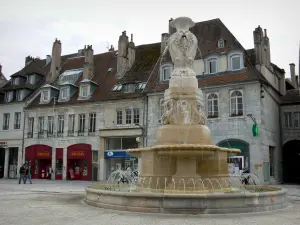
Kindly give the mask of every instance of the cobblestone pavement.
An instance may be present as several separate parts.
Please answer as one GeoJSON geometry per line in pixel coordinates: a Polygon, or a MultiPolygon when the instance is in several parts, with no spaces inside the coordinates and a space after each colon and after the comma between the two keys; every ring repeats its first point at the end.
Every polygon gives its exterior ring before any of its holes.
{"type": "Polygon", "coordinates": [[[203,224],[210,225],[236,225],[240,224],[247,225],[254,225],[258,224],[262,225],[289,225],[300,224],[300,186],[282,186],[289,190],[290,198],[290,205],[287,209],[270,212],[254,214],[216,215],[199,215],[195,216],[183,215],[172,215],[156,214],[134,213],[106,210],[85,205],[81,202],[84,196],[84,187],[90,184],[91,182],[44,181],[38,180],[34,181],[34,184],[18,185],[16,180],[0,180],[0,224],[9,225],[15,225],[19,224],[26,225],[53,225],[57,224],[64,225],[93,225],[97,224],[110,225],[169,225],[195,225],[203,224]]]}

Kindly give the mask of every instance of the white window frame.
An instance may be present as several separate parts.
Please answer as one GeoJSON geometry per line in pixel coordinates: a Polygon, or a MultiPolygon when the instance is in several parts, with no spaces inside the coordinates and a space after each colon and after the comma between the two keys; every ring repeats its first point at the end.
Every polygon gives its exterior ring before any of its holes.
{"type": "Polygon", "coordinates": [[[15,113],[14,117],[15,115],[14,122],[14,129],[20,129],[21,121],[21,112],[15,112],[15,113]]]}
{"type": "Polygon", "coordinates": [[[235,71],[240,70],[244,68],[244,64],[243,53],[242,53],[238,51],[234,51],[228,54],[228,69],[231,71],[235,71]],[[236,56],[240,57],[240,68],[238,69],[233,69],[232,64],[233,66],[232,61],[232,60],[234,57],[238,57],[236,56]]]}
{"type": "Polygon", "coordinates": [[[75,130],[75,114],[69,114],[68,119],[68,132],[73,134],[75,130]]]}
{"type": "Polygon", "coordinates": [[[125,109],[125,124],[132,124],[133,120],[132,121],[133,117],[132,119],[133,114],[131,109],[125,109]]]}
{"type": "Polygon", "coordinates": [[[44,117],[38,117],[38,133],[42,134],[44,131],[44,117]]]}
{"type": "MultiPolygon", "coordinates": [[[[229,97],[230,101],[230,117],[235,117],[233,118],[240,117],[244,117],[245,112],[245,108],[244,95],[243,90],[239,89],[235,90],[231,90],[230,93],[229,97]],[[233,116],[232,102],[231,99],[233,98],[232,95],[232,94],[237,91],[239,92],[243,95],[241,96],[242,100],[242,108],[243,112],[242,115],[239,115],[233,116]]],[[[237,101],[236,104],[237,106],[237,101]]],[[[238,111],[238,108],[237,109],[238,111]]]]}
{"type": "Polygon", "coordinates": [[[205,64],[206,68],[206,74],[215,74],[219,72],[219,58],[217,56],[213,56],[208,58],[207,59],[205,64]],[[216,71],[214,72],[210,71],[210,63],[211,61],[215,61],[216,63],[216,71]]]}
{"type": "Polygon", "coordinates": [[[218,42],[218,48],[224,48],[225,46],[225,41],[222,39],[221,38],[218,42]]]}
{"type": "Polygon", "coordinates": [[[48,125],[47,129],[48,135],[53,135],[54,131],[54,116],[48,116],[48,125]]]}
{"type": "Polygon", "coordinates": [[[86,116],[84,113],[82,114],[77,115],[79,116],[78,133],[83,134],[85,131],[85,124],[86,120],[86,116]]]}
{"type": "Polygon", "coordinates": [[[284,127],[287,128],[293,128],[294,126],[294,121],[293,112],[284,112],[284,127]],[[290,115],[290,117],[287,117],[287,115],[290,115]],[[288,121],[288,125],[287,123],[288,121]]]}
{"type": "Polygon", "coordinates": [[[213,93],[207,93],[206,97],[207,105],[206,103],[207,111],[206,109],[207,113],[207,118],[209,119],[218,118],[219,116],[219,112],[220,114],[219,109],[220,109],[219,104],[219,93],[215,92],[211,92],[213,93]],[[216,99],[209,99],[210,95],[211,96],[214,95],[215,95],[217,100],[217,115],[215,118],[214,114],[215,116],[214,107],[214,100],[216,99]],[[210,117],[209,112],[209,101],[213,102],[212,103],[212,114],[210,117]]]}
{"type": "Polygon", "coordinates": [[[46,89],[48,90],[43,89],[45,90],[42,89],[41,92],[42,100],[43,102],[47,102],[50,101],[50,90],[46,89]],[[46,99],[44,98],[47,97],[46,99]]]}
{"type": "Polygon", "coordinates": [[[64,132],[64,115],[58,115],[58,122],[57,133],[59,134],[63,134],[64,132]]]}
{"type": "Polygon", "coordinates": [[[94,112],[92,113],[90,113],[89,116],[89,133],[95,133],[96,129],[96,113],[94,112]]]}
{"type": "Polygon", "coordinates": [[[7,102],[11,102],[13,99],[13,91],[8,91],[6,92],[5,93],[5,101],[7,102]]]}
{"type": "Polygon", "coordinates": [[[85,84],[86,85],[82,85],[80,89],[80,96],[83,97],[88,97],[89,93],[89,85],[85,84]],[[83,92],[84,88],[86,88],[86,95],[84,95],[84,90],[83,92]]]}
{"type": "Polygon", "coordinates": [[[133,108],[133,123],[136,124],[140,124],[140,109],[139,108],[135,108],[134,110],[133,108]]]}
{"type": "Polygon", "coordinates": [[[22,96],[23,91],[21,90],[17,90],[16,95],[17,101],[22,101],[23,99],[23,94],[22,96]]]}
{"type": "Polygon", "coordinates": [[[69,95],[68,92],[69,94],[69,87],[62,87],[60,90],[60,98],[61,100],[65,100],[68,99],[69,95]],[[66,95],[65,97],[64,95],[64,90],[66,95]]]}
{"type": "Polygon", "coordinates": [[[9,130],[10,120],[10,113],[4,113],[3,116],[3,130],[9,130]]]}
{"type": "Polygon", "coordinates": [[[167,81],[171,79],[171,75],[173,70],[173,66],[169,64],[161,66],[160,73],[160,80],[163,81],[167,81]],[[165,74],[165,70],[166,70],[169,69],[170,71],[169,77],[170,78],[166,79],[165,74]]]}
{"type": "Polygon", "coordinates": [[[123,123],[123,110],[116,110],[116,124],[118,125],[122,125],[123,123]]]}

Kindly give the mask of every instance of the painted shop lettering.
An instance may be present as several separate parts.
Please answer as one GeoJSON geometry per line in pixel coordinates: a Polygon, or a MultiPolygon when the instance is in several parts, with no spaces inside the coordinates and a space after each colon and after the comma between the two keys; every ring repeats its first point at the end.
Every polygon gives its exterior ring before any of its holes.
{"type": "Polygon", "coordinates": [[[39,152],[38,151],[37,156],[50,156],[50,153],[48,152],[39,152]]]}
{"type": "Polygon", "coordinates": [[[71,156],[84,156],[84,152],[73,152],[72,151],[71,156]]]}

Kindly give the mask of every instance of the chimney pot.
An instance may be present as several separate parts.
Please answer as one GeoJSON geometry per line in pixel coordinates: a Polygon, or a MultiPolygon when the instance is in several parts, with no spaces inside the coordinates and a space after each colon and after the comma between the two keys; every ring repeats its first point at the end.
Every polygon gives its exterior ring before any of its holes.
{"type": "Polygon", "coordinates": [[[264,29],[264,37],[267,37],[267,29],[264,29]]]}
{"type": "Polygon", "coordinates": [[[133,34],[131,34],[131,42],[133,42],[133,34]]]}

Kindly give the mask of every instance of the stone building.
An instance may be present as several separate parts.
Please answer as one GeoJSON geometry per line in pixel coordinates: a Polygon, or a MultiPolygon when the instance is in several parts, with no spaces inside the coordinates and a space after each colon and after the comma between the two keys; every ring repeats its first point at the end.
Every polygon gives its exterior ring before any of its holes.
{"type": "Polygon", "coordinates": [[[36,93],[37,89],[45,82],[45,72],[48,66],[46,60],[42,60],[28,56],[25,60],[24,68],[10,76],[10,79],[8,83],[0,71],[0,76],[1,80],[0,83],[5,83],[3,87],[0,90],[0,177],[9,178],[16,178],[18,175],[18,169],[21,165],[24,152],[23,151],[24,142],[23,141],[24,122],[25,118],[24,113],[24,108],[27,100],[36,93]]]}
{"type": "MultiPolygon", "coordinates": [[[[211,129],[215,145],[238,148],[242,150],[243,165],[239,166],[250,170],[250,172],[257,175],[262,183],[281,181],[281,162],[280,125],[273,121],[279,121],[280,97],[285,94],[285,75],[284,70],[271,63],[270,56],[270,45],[266,30],[263,32],[261,27],[257,27],[253,33],[254,43],[254,49],[245,50],[233,35],[219,19],[197,23],[191,30],[196,36],[198,40],[199,50],[196,56],[194,67],[199,84],[203,91],[205,99],[204,109],[207,116],[207,124],[211,129]],[[258,136],[252,129],[259,129],[258,136]]],[[[163,100],[163,92],[167,87],[173,65],[168,54],[164,55],[168,37],[174,32],[174,28],[169,28],[169,32],[162,34],[161,43],[152,44],[143,46],[143,51],[135,59],[133,65],[123,76],[126,80],[127,86],[136,82],[147,83],[143,91],[146,95],[145,117],[144,129],[146,137],[145,145],[150,146],[154,144],[156,139],[156,132],[161,123],[164,107],[163,100]]]]}
{"type": "MultiPolygon", "coordinates": [[[[299,168],[300,156],[300,102],[299,79],[299,75],[295,75],[295,64],[291,62],[290,67],[290,71],[291,79],[286,80],[287,85],[287,90],[286,95],[281,97],[281,118],[280,122],[281,126],[281,132],[282,136],[281,140],[283,148],[282,157],[282,165],[283,181],[290,183],[296,182],[300,182],[299,168]]],[[[300,67],[300,61],[299,64],[300,67]]]]}

